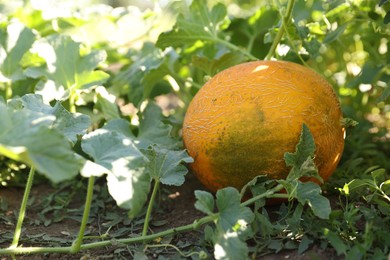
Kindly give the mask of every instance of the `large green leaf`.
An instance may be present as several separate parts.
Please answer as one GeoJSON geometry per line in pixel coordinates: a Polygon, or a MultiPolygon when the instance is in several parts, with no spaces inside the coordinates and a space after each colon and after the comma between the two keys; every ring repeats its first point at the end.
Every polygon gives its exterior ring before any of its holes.
{"type": "Polygon", "coordinates": [[[298,181],[294,197],[302,204],[308,204],[311,208],[316,216],[323,219],[328,219],[331,212],[330,202],[327,198],[321,195],[321,189],[319,185],[315,183],[311,182],[303,183],[298,181]]]}
{"type": "Polygon", "coordinates": [[[215,259],[247,259],[249,250],[247,244],[240,239],[237,232],[227,231],[219,231],[221,232],[216,232],[214,240],[214,255],[215,259]]]}
{"type": "Polygon", "coordinates": [[[325,219],[329,218],[331,211],[329,200],[321,195],[321,189],[319,185],[313,182],[302,183],[300,180],[301,177],[314,177],[320,180],[322,180],[318,173],[318,170],[314,162],[314,158],[315,146],[314,139],[306,125],[304,123],[299,141],[296,147],[296,151],[293,153],[285,153],[284,157],[286,165],[292,167],[289,174],[285,180],[278,180],[278,182],[282,184],[287,191],[291,198],[295,198],[302,204],[308,204],[311,208],[316,216],[325,219]]]}
{"type": "Polygon", "coordinates": [[[244,241],[245,237],[243,235],[251,223],[254,219],[254,213],[247,207],[245,207],[240,204],[241,196],[237,190],[231,187],[221,189],[217,192],[215,204],[211,194],[204,191],[196,191],[195,194],[197,199],[195,207],[208,215],[212,215],[216,217],[215,221],[216,227],[211,234],[214,244],[214,257],[217,259],[245,259],[248,254],[248,249],[247,245],[244,241]],[[213,213],[214,205],[216,205],[219,213],[213,213]]]}
{"type": "Polygon", "coordinates": [[[212,76],[216,74],[218,72],[222,70],[238,64],[246,60],[246,58],[242,53],[236,52],[226,52],[221,55],[214,58],[215,59],[210,59],[204,56],[194,56],[192,60],[193,64],[197,67],[205,72],[209,75],[212,76]]]}
{"type": "Polygon", "coordinates": [[[61,132],[71,143],[76,143],[78,136],[85,134],[87,130],[90,125],[90,118],[86,115],[79,113],[71,113],[62,106],[60,102],[55,102],[57,103],[53,107],[47,104],[43,103],[42,96],[35,94],[28,94],[20,98],[16,98],[9,101],[9,105],[15,109],[19,109],[28,110],[42,114],[42,116],[54,116],[55,118],[52,124],[52,127],[61,132]]]}
{"type": "Polygon", "coordinates": [[[118,106],[115,101],[116,101],[116,97],[108,92],[105,87],[101,86],[100,86],[95,89],[96,95],[96,99],[95,108],[99,109],[106,120],[116,119],[120,118],[120,112],[118,106]]]}
{"type": "Polygon", "coordinates": [[[180,14],[177,18],[175,26],[171,31],[161,34],[158,39],[156,45],[161,48],[182,46],[183,45],[191,45],[199,41],[218,41],[219,33],[224,20],[226,18],[227,12],[225,5],[218,3],[210,10],[208,7],[206,0],[194,0],[188,13],[184,14],[180,14]]]}
{"type": "Polygon", "coordinates": [[[130,210],[130,214],[134,216],[139,213],[147,199],[150,187],[150,177],[145,172],[145,166],[146,160],[144,156],[135,145],[133,140],[119,132],[105,129],[99,129],[83,136],[81,146],[84,152],[88,154],[95,162],[88,161],[81,170],[81,174],[86,177],[93,176],[100,176],[107,173],[107,184],[110,193],[120,207],[130,210]]]}
{"type": "Polygon", "coordinates": [[[303,125],[302,130],[299,142],[296,147],[296,151],[293,153],[288,153],[290,152],[285,153],[284,158],[286,165],[289,166],[293,167],[294,170],[298,168],[299,169],[303,163],[307,160],[308,157],[313,157],[314,155],[315,149],[315,145],[314,140],[308,127],[304,124],[303,125]]]}
{"type": "Polygon", "coordinates": [[[185,180],[184,176],[187,174],[188,170],[182,163],[189,163],[194,162],[192,158],[188,156],[187,152],[184,150],[174,151],[176,150],[170,150],[160,147],[156,145],[152,145],[147,149],[142,151],[149,160],[146,166],[147,171],[150,176],[154,179],[158,180],[162,183],[168,185],[172,185],[179,186],[183,184],[185,180]]]}
{"type": "Polygon", "coordinates": [[[8,107],[2,102],[0,102],[0,116],[2,120],[0,127],[0,153],[17,161],[24,162],[33,167],[40,173],[45,175],[49,179],[54,182],[59,182],[74,177],[78,172],[82,165],[83,160],[72,151],[70,143],[62,133],[53,127],[56,120],[56,116],[41,113],[27,109],[16,109],[12,107],[8,107]]]}
{"type": "Polygon", "coordinates": [[[127,121],[123,119],[115,119],[110,121],[102,128],[83,136],[81,146],[84,152],[88,154],[94,161],[87,160],[81,172],[83,176],[100,176],[107,173],[107,182],[110,193],[120,207],[130,210],[129,215],[133,217],[138,214],[147,200],[147,196],[150,190],[150,182],[152,178],[156,178],[164,184],[175,185],[181,185],[184,181],[184,175],[188,172],[182,163],[187,162],[193,161],[183,150],[172,150],[177,141],[169,136],[171,127],[162,123],[163,117],[159,108],[155,105],[151,103],[145,108],[141,118],[139,128],[136,136],[132,130],[133,126],[127,121]]]}
{"type": "Polygon", "coordinates": [[[33,78],[43,78],[38,84],[36,92],[41,94],[45,100],[50,101],[54,99],[62,100],[67,98],[70,91],[83,90],[101,84],[107,80],[110,75],[100,70],[96,70],[97,66],[106,59],[106,53],[103,51],[92,51],[84,56],[80,52],[80,44],[72,40],[69,36],[61,35],[52,35],[37,41],[33,44],[32,52],[36,53],[46,61],[46,66],[32,67],[26,69],[26,74],[33,78]]]}
{"type": "Polygon", "coordinates": [[[195,194],[196,199],[195,208],[198,210],[208,215],[212,215],[213,213],[215,204],[213,195],[210,193],[205,191],[197,190],[196,189],[195,194]]]}
{"type": "Polygon", "coordinates": [[[140,51],[130,52],[129,58],[133,62],[128,66],[126,67],[114,76],[113,81],[113,91],[118,95],[122,95],[124,94],[128,96],[130,101],[138,107],[142,102],[144,100],[150,97],[150,94],[155,84],[163,78],[168,73],[165,64],[165,56],[163,52],[150,43],[145,43],[143,47],[140,51]]]}
{"type": "Polygon", "coordinates": [[[117,131],[128,137],[133,138],[136,145],[139,149],[147,149],[151,145],[157,144],[168,149],[173,148],[178,148],[180,144],[177,139],[172,137],[171,134],[172,126],[167,123],[165,123],[166,119],[163,115],[161,108],[154,103],[150,102],[143,111],[139,113],[139,125],[137,131],[132,130],[136,126],[131,126],[129,122],[123,119],[115,119],[108,122],[103,128],[110,130],[117,131]]]}
{"type": "Polygon", "coordinates": [[[254,217],[253,213],[248,207],[244,207],[240,205],[241,201],[241,196],[237,190],[233,188],[230,187],[219,190],[216,195],[216,203],[220,216],[217,222],[221,227],[224,231],[231,230],[238,230],[245,227],[253,221],[254,217]]]}
{"type": "Polygon", "coordinates": [[[7,82],[19,80],[25,78],[22,67],[19,64],[23,56],[30,48],[35,40],[35,35],[32,30],[26,27],[22,23],[14,21],[4,28],[4,32],[0,27],[0,35],[2,39],[0,39],[0,82],[7,82]]]}
{"type": "Polygon", "coordinates": [[[138,139],[138,146],[143,149],[145,149],[153,144],[160,144],[166,147],[177,147],[179,144],[177,140],[171,136],[172,126],[163,122],[166,120],[162,112],[161,108],[154,103],[150,102],[144,110],[139,114],[140,120],[139,130],[137,135],[138,139]]]}

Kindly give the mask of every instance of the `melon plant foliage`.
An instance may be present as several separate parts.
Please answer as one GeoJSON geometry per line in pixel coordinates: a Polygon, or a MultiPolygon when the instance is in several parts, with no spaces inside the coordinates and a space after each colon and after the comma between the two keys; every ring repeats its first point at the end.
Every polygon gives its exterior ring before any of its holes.
{"type": "MultiPolygon", "coordinates": [[[[347,131],[345,151],[334,177],[321,186],[312,182],[302,183],[301,177],[320,178],[313,159],[316,148],[309,128],[304,124],[295,151],[286,151],[284,161],[291,170],[286,180],[269,180],[264,176],[258,176],[240,191],[228,186],[214,194],[201,190],[195,191],[195,208],[206,216],[178,230],[201,229],[202,252],[197,252],[199,257],[209,256],[218,259],[243,259],[294,248],[300,255],[315,245],[322,249],[333,248],[335,256],[350,259],[383,259],[390,254],[390,243],[387,237],[390,230],[389,132],[390,126],[390,46],[390,1],[306,1],[302,0],[274,1],[219,1],[194,0],[190,1],[157,1],[147,9],[134,6],[114,8],[103,4],[71,8],[35,2],[19,7],[0,2],[0,161],[0,189],[12,184],[7,162],[23,165],[35,170],[53,185],[77,179],[104,179],[110,195],[131,221],[145,217],[144,229],[137,242],[154,242],[147,235],[154,197],[161,186],[186,186],[187,164],[194,162],[184,149],[181,136],[183,117],[190,101],[207,80],[222,70],[246,61],[268,59],[288,60],[310,67],[324,76],[333,86],[340,100],[345,118],[354,119],[345,124],[357,125],[347,131]],[[265,206],[267,197],[286,199],[273,218],[265,206]],[[338,198],[335,206],[330,204],[329,197],[338,198]],[[249,193],[252,198],[243,202],[249,193]]],[[[82,235],[67,252],[76,252],[81,249],[82,235]]],[[[15,248],[0,249],[0,254],[15,254],[15,248]]],[[[146,257],[147,252],[137,252],[137,256],[146,257]]],[[[11,176],[27,174],[15,171],[11,176]]],[[[134,243],[125,239],[122,243],[134,243]]],[[[110,240],[105,246],[113,245],[110,240]]]]}

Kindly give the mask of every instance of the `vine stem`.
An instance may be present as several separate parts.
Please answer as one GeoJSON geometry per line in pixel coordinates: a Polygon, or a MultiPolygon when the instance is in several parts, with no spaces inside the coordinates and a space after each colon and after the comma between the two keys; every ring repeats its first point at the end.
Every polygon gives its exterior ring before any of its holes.
{"type": "Polygon", "coordinates": [[[10,247],[12,248],[16,248],[19,242],[20,237],[23,223],[26,211],[29,196],[33,182],[34,177],[35,173],[35,168],[31,166],[27,181],[22,201],[17,222],[13,239],[12,243],[10,247]]]}
{"type": "MultiPolygon", "coordinates": [[[[144,243],[159,238],[180,233],[196,230],[205,224],[215,221],[219,217],[219,213],[215,213],[194,221],[193,223],[169,229],[156,233],[148,235],[142,234],[141,236],[128,238],[107,240],[89,243],[80,245],[79,250],[84,250],[108,246],[117,246],[135,243],[144,243]]],[[[0,254],[9,254],[13,255],[18,254],[28,254],[51,253],[71,253],[73,246],[71,247],[21,247],[15,248],[11,247],[4,249],[0,249],[0,254]]],[[[247,206],[262,198],[277,198],[284,197],[288,194],[278,194],[278,192],[283,189],[283,184],[278,184],[278,185],[264,193],[256,196],[242,203],[241,206],[247,206]]],[[[156,181],[153,191],[151,201],[155,198],[158,188],[160,182],[156,181]]],[[[147,214],[150,218],[151,211],[153,203],[149,203],[147,214]]],[[[145,220],[144,229],[143,233],[148,230],[148,221],[145,220]]]]}
{"type": "Polygon", "coordinates": [[[145,252],[150,248],[157,248],[162,247],[166,248],[168,247],[172,248],[177,251],[180,255],[186,258],[188,258],[194,255],[198,255],[198,256],[203,253],[199,252],[193,252],[186,254],[182,252],[179,248],[171,244],[156,244],[152,245],[146,245],[144,249],[144,253],[145,252]]]}
{"type": "Polygon", "coordinates": [[[213,40],[217,42],[221,43],[225,45],[229,48],[235,51],[241,52],[242,53],[252,60],[258,60],[258,58],[253,55],[248,51],[233,44],[228,41],[218,38],[214,38],[213,40]]]}
{"type": "Polygon", "coordinates": [[[270,60],[275,53],[276,49],[282,38],[285,31],[285,28],[291,20],[292,11],[295,3],[295,0],[289,0],[287,7],[286,14],[284,15],[282,15],[282,23],[276,36],[266,57],[265,56],[265,60],[270,60]]]}
{"type": "Polygon", "coordinates": [[[142,234],[142,236],[146,236],[148,231],[150,218],[157,192],[159,187],[160,181],[156,179],[155,180],[154,185],[151,197],[149,201],[149,202],[145,218],[142,234]]]}
{"type": "MultiPolygon", "coordinates": [[[[190,224],[170,229],[157,233],[149,235],[129,238],[108,240],[84,244],[80,245],[80,250],[84,250],[102,247],[116,245],[123,245],[133,243],[139,243],[151,241],[158,238],[179,233],[186,232],[198,229],[201,226],[205,224],[213,221],[217,218],[218,214],[214,214],[202,218],[190,224]]],[[[0,254],[28,254],[51,253],[68,253],[71,251],[71,247],[20,247],[18,248],[12,248],[0,249],[0,254]]]]}
{"type": "Polygon", "coordinates": [[[285,187],[281,184],[278,184],[278,185],[271,189],[270,189],[263,193],[245,201],[242,204],[241,202],[241,206],[247,206],[255,202],[260,199],[265,198],[271,197],[271,196],[275,198],[288,198],[287,196],[289,195],[285,194],[275,194],[280,191],[285,187]],[[275,196],[272,196],[273,195],[275,196]]]}
{"type": "Polygon", "coordinates": [[[82,220],[78,236],[74,242],[70,250],[71,253],[75,253],[79,251],[83,241],[85,231],[89,216],[92,201],[95,178],[96,177],[92,176],[90,178],[89,176],[87,191],[86,199],[82,220]]]}

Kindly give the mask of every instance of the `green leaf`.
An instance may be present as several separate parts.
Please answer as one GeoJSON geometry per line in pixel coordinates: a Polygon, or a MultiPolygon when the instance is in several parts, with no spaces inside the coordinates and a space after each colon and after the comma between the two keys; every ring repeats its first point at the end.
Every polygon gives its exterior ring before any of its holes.
{"type": "Polygon", "coordinates": [[[100,86],[95,89],[96,95],[97,101],[96,99],[95,107],[101,111],[105,119],[108,120],[117,119],[121,117],[120,114],[118,106],[115,102],[116,98],[115,96],[107,92],[107,90],[102,86],[100,86]]]}
{"type": "Polygon", "coordinates": [[[43,103],[42,96],[34,94],[27,94],[20,98],[16,98],[9,101],[9,106],[15,109],[19,109],[28,110],[42,114],[42,116],[55,116],[55,120],[53,122],[51,126],[63,134],[68,140],[74,144],[77,140],[77,137],[86,133],[87,130],[90,125],[90,118],[86,115],[79,113],[69,113],[58,101],[53,107],[47,104],[43,103]]]}
{"type": "Polygon", "coordinates": [[[126,67],[114,76],[113,83],[113,91],[118,95],[122,95],[126,94],[131,102],[138,108],[145,99],[149,98],[155,84],[163,78],[168,73],[165,64],[165,56],[162,51],[150,43],[145,43],[142,49],[130,53],[129,58],[133,62],[128,66],[126,67]]]}
{"type": "Polygon", "coordinates": [[[346,254],[347,250],[347,246],[341,238],[334,232],[326,228],[323,230],[325,236],[336,251],[338,255],[346,254]]]}
{"type": "Polygon", "coordinates": [[[46,61],[46,66],[42,67],[33,67],[27,68],[25,73],[32,78],[45,78],[38,83],[36,93],[42,94],[45,100],[50,101],[54,99],[62,100],[68,98],[70,91],[87,89],[105,82],[109,76],[107,73],[96,69],[99,63],[103,62],[106,58],[106,53],[103,51],[92,51],[85,55],[80,55],[80,44],[72,40],[69,36],[61,35],[51,35],[46,38],[36,41],[33,46],[32,52],[36,53],[46,61]]]}
{"type": "Polygon", "coordinates": [[[307,203],[311,208],[314,214],[318,217],[324,219],[328,219],[331,212],[330,202],[327,198],[321,195],[321,189],[319,185],[315,183],[311,182],[303,183],[298,181],[294,197],[303,205],[307,203]]]}
{"type": "Polygon", "coordinates": [[[345,195],[349,195],[353,192],[356,192],[356,190],[360,190],[359,189],[368,187],[375,188],[376,186],[375,182],[373,180],[369,179],[354,179],[349,182],[350,183],[344,184],[344,185],[342,189],[340,189],[345,195]]]}
{"type": "Polygon", "coordinates": [[[216,233],[214,244],[215,242],[214,249],[214,255],[215,259],[247,259],[249,250],[247,244],[241,240],[238,236],[237,232],[225,231],[221,231],[216,233]]]}
{"type": "Polygon", "coordinates": [[[195,207],[198,210],[208,215],[212,215],[214,210],[215,203],[214,202],[214,198],[212,194],[208,192],[199,190],[196,190],[195,193],[196,200],[195,207]]]}
{"type": "Polygon", "coordinates": [[[389,24],[390,22],[390,11],[387,11],[387,12],[384,18],[384,24],[389,24]]]}
{"type": "Polygon", "coordinates": [[[357,77],[355,77],[347,83],[348,88],[349,87],[355,87],[361,84],[377,84],[378,76],[383,68],[384,64],[379,64],[373,61],[369,60],[364,64],[364,65],[357,77]]]}
{"type": "Polygon", "coordinates": [[[23,56],[30,48],[35,40],[35,35],[32,30],[26,27],[21,23],[16,21],[12,21],[6,28],[6,32],[0,34],[4,34],[4,39],[0,39],[0,82],[6,82],[19,80],[25,78],[22,68],[19,63],[23,56]]]}
{"type": "Polygon", "coordinates": [[[133,140],[119,132],[105,129],[99,129],[83,136],[81,146],[84,152],[93,158],[94,162],[90,162],[86,163],[81,171],[82,175],[88,177],[92,175],[98,175],[107,174],[107,184],[110,193],[120,207],[130,210],[130,215],[135,216],[139,213],[146,201],[150,188],[150,178],[145,172],[145,165],[146,161],[144,156],[135,145],[133,140]]]}
{"type": "Polygon", "coordinates": [[[298,144],[297,144],[295,153],[285,153],[284,157],[286,165],[294,167],[295,166],[301,165],[306,161],[308,157],[312,157],[314,153],[315,149],[315,145],[314,140],[309,129],[306,125],[307,124],[303,124],[300,139],[298,144]]]}
{"type": "Polygon", "coordinates": [[[241,197],[239,193],[236,189],[229,187],[222,189],[217,191],[216,198],[216,203],[220,216],[217,221],[217,225],[221,227],[224,231],[232,230],[236,231],[240,230],[244,228],[253,221],[254,217],[253,213],[248,207],[244,207],[240,205],[241,197]]]}
{"type": "Polygon", "coordinates": [[[16,109],[12,107],[7,107],[4,103],[0,102],[0,116],[2,120],[2,124],[0,124],[0,153],[8,157],[18,161],[24,162],[35,168],[40,173],[44,175],[53,182],[60,182],[71,178],[78,174],[78,172],[82,165],[83,160],[72,151],[70,144],[66,137],[53,127],[57,116],[43,114],[27,109],[16,109]]]}
{"type": "Polygon", "coordinates": [[[380,7],[386,3],[390,1],[388,0],[380,0],[379,5],[380,7]]]}
{"type": "Polygon", "coordinates": [[[195,195],[197,199],[195,206],[197,209],[208,215],[217,215],[213,213],[215,204],[217,205],[218,213],[216,221],[216,229],[207,228],[207,236],[213,240],[214,244],[214,257],[217,259],[246,259],[248,252],[248,248],[245,242],[243,242],[243,235],[254,219],[254,213],[247,207],[241,206],[240,202],[241,198],[239,192],[234,188],[228,187],[217,191],[216,198],[216,203],[214,203],[214,199],[211,193],[204,191],[195,191],[195,195]]]}
{"type": "Polygon", "coordinates": [[[150,101],[142,113],[139,113],[140,122],[138,136],[137,134],[138,141],[137,146],[144,149],[153,144],[157,144],[165,146],[166,148],[170,148],[177,147],[179,144],[176,139],[172,138],[170,134],[172,130],[172,126],[164,123],[165,117],[163,116],[161,108],[154,103],[150,101]]]}
{"type": "Polygon", "coordinates": [[[390,81],[389,81],[384,89],[382,93],[378,99],[378,102],[382,102],[386,100],[390,95],[390,81]]]}
{"type": "Polygon", "coordinates": [[[313,161],[315,149],[316,149],[314,139],[308,127],[303,123],[300,139],[296,146],[296,150],[294,153],[286,152],[284,158],[286,165],[292,167],[288,176],[287,175],[287,180],[296,180],[304,176],[312,176],[316,177],[321,180],[322,180],[319,175],[315,165],[313,161]]]}
{"type": "Polygon", "coordinates": [[[111,120],[102,128],[83,136],[81,146],[84,152],[91,156],[94,161],[87,161],[84,166],[81,172],[83,176],[100,176],[106,173],[110,193],[116,201],[119,206],[131,210],[129,215],[133,217],[139,213],[147,199],[150,188],[150,183],[151,177],[155,178],[159,178],[162,183],[173,185],[181,185],[184,181],[184,175],[188,172],[182,162],[191,162],[192,158],[188,157],[185,151],[177,151],[170,148],[177,148],[177,141],[170,136],[171,126],[165,125],[162,121],[164,118],[159,107],[150,102],[140,116],[140,124],[136,135],[132,132],[132,127],[129,122],[123,119],[117,119],[111,120]],[[145,151],[146,157],[141,151],[145,151]]]}
{"type": "Polygon", "coordinates": [[[338,26],[336,30],[329,32],[325,37],[323,41],[323,44],[327,44],[332,42],[338,39],[344,32],[347,27],[348,24],[344,24],[339,26],[338,26]]]}
{"type": "Polygon", "coordinates": [[[182,163],[189,163],[194,162],[192,158],[188,156],[187,152],[185,150],[177,151],[165,149],[160,147],[156,145],[151,145],[147,150],[143,150],[143,152],[149,160],[146,166],[146,170],[150,176],[154,179],[158,180],[162,183],[168,185],[172,185],[179,186],[183,184],[185,180],[184,177],[188,170],[182,163]]]}
{"type": "Polygon", "coordinates": [[[191,45],[199,41],[216,41],[222,25],[227,13],[226,7],[221,3],[216,4],[211,10],[208,7],[206,0],[194,0],[188,13],[178,15],[174,28],[170,31],[159,35],[156,45],[161,48],[171,47],[177,47],[183,45],[191,45]]]}
{"type": "MultiPolygon", "coordinates": [[[[252,188],[256,187],[257,184],[263,184],[267,183],[269,180],[267,176],[265,175],[258,175],[242,187],[241,191],[239,192],[242,198],[249,189],[249,188],[253,189],[252,188]]],[[[264,185],[260,185],[262,186],[264,185]]],[[[255,195],[254,193],[253,195],[255,195]]]]}
{"type": "Polygon", "coordinates": [[[131,139],[135,139],[136,138],[134,134],[131,129],[131,126],[129,122],[123,119],[115,119],[108,121],[106,125],[103,126],[103,130],[104,129],[112,131],[115,131],[131,139]]]}
{"type": "Polygon", "coordinates": [[[170,135],[172,128],[172,126],[168,124],[165,124],[166,118],[163,116],[161,108],[156,105],[155,103],[149,102],[145,109],[139,113],[139,124],[138,131],[134,131],[138,134],[136,136],[132,131],[129,122],[122,119],[117,119],[109,121],[103,128],[106,129],[116,131],[121,133],[126,136],[134,139],[134,142],[138,148],[146,150],[150,146],[156,144],[167,149],[176,150],[173,148],[178,148],[180,144],[177,140],[170,135]]]}
{"type": "Polygon", "coordinates": [[[238,64],[246,60],[245,56],[241,53],[237,52],[227,52],[218,57],[213,58],[215,59],[210,60],[209,58],[202,56],[193,56],[192,63],[193,61],[194,67],[195,66],[207,73],[208,75],[212,76],[222,70],[238,64]]]}
{"type": "Polygon", "coordinates": [[[306,251],[311,245],[314,241],[307,236],[308,235],[303,235],[303,236],[299,244],[298,251],[298,253],[299,255],[306,251]]]}

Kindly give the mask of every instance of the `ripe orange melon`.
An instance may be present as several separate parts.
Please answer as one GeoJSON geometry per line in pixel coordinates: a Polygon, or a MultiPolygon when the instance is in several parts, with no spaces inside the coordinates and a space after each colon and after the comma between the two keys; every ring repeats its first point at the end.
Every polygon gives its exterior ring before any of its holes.
{"type": "Polygon", "coordinates": [[[310,69],[298,64],[282,61],[255,61],[234,66],[219,73],[212,78],[200,89],[191,102],[185,116],[183,126],[183,142],[189,154],[195,159],[191,166],[193,172],[205,187],[214,192],[223,187],[231,186],[240,189],[248,182],[258,175],[266,175],[270,178],[277,179],[286,178],[289,171],[283,159],[285,152],[294,152],[300,137],[303,123],[307,125],[313,136],[316,145],[315,162],[321,176],[325,181],[330,177],[339,162],[344,146],[344,129],[341,122],[342,116],[339,101],[330,84],[318,74],[310,69]]]}

